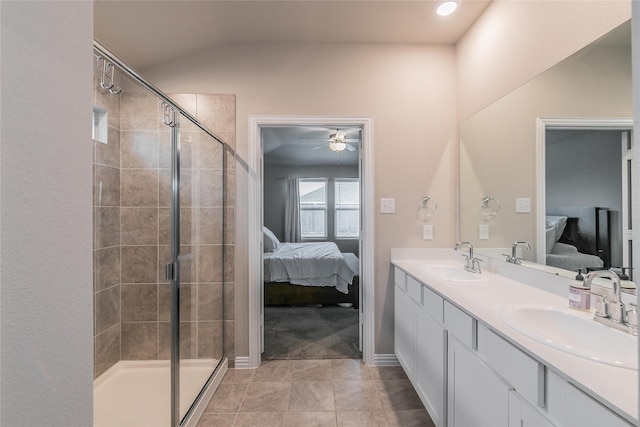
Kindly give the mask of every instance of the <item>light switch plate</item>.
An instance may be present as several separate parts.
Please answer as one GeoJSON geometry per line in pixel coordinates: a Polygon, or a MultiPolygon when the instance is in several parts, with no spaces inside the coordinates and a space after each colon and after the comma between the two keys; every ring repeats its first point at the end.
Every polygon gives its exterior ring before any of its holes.
{"type": "Polygon", "coordinates": [[[487,224],[480,224],[479,227],[479,239],[482,240],[488,240],[489,238],[489,225],[487,224]]]}
{"type": "Polygon", "coordinates": [[[426,240],[433,240],[433,225],[431,224],[426,224],[424,225],[423,226],[423,239],[426,240]]]}
{"type": "Polygon", "coordinates": [[[395,198],[381,198],[380,201],[380,213],[395,213],[395,198]]]}
{"type": "Polygon", "coordinates": [[[516,213],[530,213],[531,211],[531,199],[529,198],[516,198],[516,213]]]}

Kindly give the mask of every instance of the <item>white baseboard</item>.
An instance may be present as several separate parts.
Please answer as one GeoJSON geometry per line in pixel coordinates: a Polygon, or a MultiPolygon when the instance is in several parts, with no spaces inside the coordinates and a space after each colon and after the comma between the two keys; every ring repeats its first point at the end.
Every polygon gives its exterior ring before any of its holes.
{"type": "Polygon", "coordinates": [[[400,366],[400,364],[398,360],[395,355],[396,354],[375,354],[374,357],[374,366],[400,366]]]}
{"type": "Polygon", "coordinates": [[[244,357],[239,356],[234,358],[234,368],[237,369],[250,369],[251,367],[250,363],[250,359],[248,356],[244,357]]]}

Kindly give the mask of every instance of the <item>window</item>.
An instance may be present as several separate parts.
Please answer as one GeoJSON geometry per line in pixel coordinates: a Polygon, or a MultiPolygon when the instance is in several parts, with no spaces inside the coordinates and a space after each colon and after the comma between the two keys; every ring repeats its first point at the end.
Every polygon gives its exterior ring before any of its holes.
{"type": "Polygon", "coordinates": [[[299,181],[300,216],[301,235],[303,239],[327,239],[327,179],[300,179],[299,181]]]}
{"type": "Polygon", "coordinates": [[[359,212],[360,202],[359,181],[356,179],[336,179],[334,183],[335,217],[335,238],[358,238],[360,226],[359,222],[360,216],[359,212]]]}

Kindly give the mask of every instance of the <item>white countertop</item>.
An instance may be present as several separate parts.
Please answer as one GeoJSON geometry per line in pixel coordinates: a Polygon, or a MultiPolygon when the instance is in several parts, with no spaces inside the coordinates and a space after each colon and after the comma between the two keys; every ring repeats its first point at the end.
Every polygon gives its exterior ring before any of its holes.
{"type": "MultiPolygon", "coordinates": [[[[637,425],[638,417],[638,371],[603,364],[563,352],[540,343],[517,332],[506,325],[499,318],[500,310],[514,304],[541,304],[560,309],[568,309],[568,285],[555,294],[546,290],[539,289],[508,277],[490,272],[492,262],[487,259],[488,269],[483,265],[483,274],[490,277],[489,281],[481,283],[454,283],[435,280],[430,276],[426,275],[421,267],[428,261],[454,260],[456,256],[453,250],[392,250],[391,262],[419,281],[427,283],[430,288],[489,327],[504,338],[563,377],[570,382],[631,422],[637,425]]],[[[536,280],[553,281],[553,276],[543,273],[536,280]]],[[[529,282],[536,279],[535,273],[523,271],[523,277],[527,275],[529,282]]],[[[577,314],[592,318],[591,314],[575,311],[577,314]]],[[[612,329],[612,333],[619,333],[612,329]]],[[[461,270],[463,265],[460,261],[461,270]]]]}

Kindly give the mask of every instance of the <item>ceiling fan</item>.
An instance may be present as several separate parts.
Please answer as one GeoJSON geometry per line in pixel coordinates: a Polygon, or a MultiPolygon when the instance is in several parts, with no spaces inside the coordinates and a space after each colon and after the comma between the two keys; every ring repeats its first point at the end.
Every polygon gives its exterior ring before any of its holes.
{"type": "Polygon", "coordinates": [[[326,144],[321,145],[313,148],[313,149],[317,149],[322,148],[328,146],[329,149],[335,152],[340,152],[346,150],[350,151],[354,151],[357,149],[349,143],[359,142],[359,139],[346,139],[346,132],[338,129],[337,128],[335,132],[330,134],[326,144]]]}

